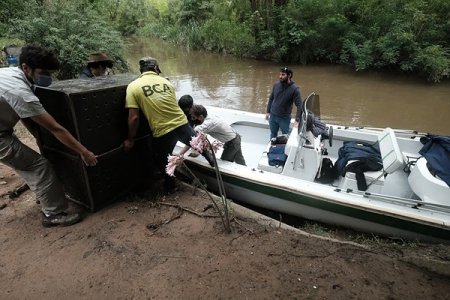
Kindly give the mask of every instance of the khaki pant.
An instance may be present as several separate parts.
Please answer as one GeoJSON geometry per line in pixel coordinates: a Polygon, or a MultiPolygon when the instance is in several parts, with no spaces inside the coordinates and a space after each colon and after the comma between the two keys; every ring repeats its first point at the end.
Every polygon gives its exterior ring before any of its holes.
{"type": "Polygon", "coordinates": [[[49,161],[44,157],[24,144],[14,135],[8,135],[4,136],[0,136],[0,161],[6,165],[12,168],[23,178],[30,188],[35,194],[41,205],[42,212],[47,215],[52,215],[57,214],[66,210],[68,206],[68,202],[65,196],[61,185],[49,161]]]}

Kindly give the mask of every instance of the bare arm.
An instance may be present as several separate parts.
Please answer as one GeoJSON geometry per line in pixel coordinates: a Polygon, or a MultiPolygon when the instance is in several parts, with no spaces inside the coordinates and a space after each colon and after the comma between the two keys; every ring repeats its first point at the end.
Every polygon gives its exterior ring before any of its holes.
{"type": "Polygon", "coordinates": [[[139,113],[139,109],[135,108],[129,108],[128,123],[128,136],[126,140],[124,142],[124,149],[125,151],[129,151],[134,145],[135,140],[134,139],[137,133],[137,132],[139,125],[139,117],[140,119],[139,113]]]}
{"type": "Polygon", "coordinates": [[[86,148],[78,141],[63,127],[49,114],[46,112],[37,116],[31,117],[31,119],[39,125],[46,129],[54,135],[59,141],[72,150],[79,154],[86,165],[91,166],[95,166],[97,163],[97,159],[95,155],[90,151],[86,148]]]}

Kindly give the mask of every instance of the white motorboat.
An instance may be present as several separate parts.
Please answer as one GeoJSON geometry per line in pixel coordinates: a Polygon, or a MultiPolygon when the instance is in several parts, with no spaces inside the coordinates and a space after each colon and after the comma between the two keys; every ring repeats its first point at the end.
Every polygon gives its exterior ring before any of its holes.
{"type": "MultiPolygon", "coordinates": [[[[450,241],[450,188],[444,180],[431,174],[426,160],[419,152],[423,146],[420,139],[426,135],[410,130],[396,130],[389,128],[372,128],[350,127],[326,124],[326,131],[319,134],[313,130],[307,120],[313,120],[311,112],[318,116],[319,112],[318,96],[313,93],[304,102],[302,123],[297,128],[293,128],[284,147],[284,152],[287,156],[284,165],[269,165],[268,152],[271,147],[269,126],[263,114],[212,107],[207,107],[208,115],[218,116],[230,124],[242,137],[242,148],[247,167],[218,159],[218,165],[228,198],[260,207],[312,220],[385,236],[439,242],[450,241]],[[360,172],[352,168],[345,168],[346,172],[325,182],[322,178],[326,159],[334,164],[339,160],[340,149],[351,142],[355,145],[368,145],[380,150],[380,170],[360,172]]],[[[218,192],[219,188],[215,171],[202,156],[190,157],[186,155],[186,165],[213,191],[218,192]]],[[[349,160],[343,167],[349,166],[354,160],[349,160]]],[[[215,157],[220,157],[220,149],[215,157]]]]}

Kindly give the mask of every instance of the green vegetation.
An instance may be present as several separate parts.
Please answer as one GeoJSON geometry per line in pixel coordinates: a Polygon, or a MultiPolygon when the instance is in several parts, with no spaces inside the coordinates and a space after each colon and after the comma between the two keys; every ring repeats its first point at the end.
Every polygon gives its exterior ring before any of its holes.
{"type": "Polygon", "coordinates": [[[1,7],[0,20],[0,28],[7,29],[3,32],[7,37],[20,39],[22,44],[33,43],[57,49],[62,65],[57,76],[60,79],[76,78],[84,66],[89,52],[102,51],[114,60],[116,70],[126,70],[127,66],[123,57],[123,43],[120,33],[98,13],[88,1],[42,1],[26,0],[21,2],[8,0],[8,13],[5,13],[5,7],[1,7]],[[15,13],[16,9],[21,11],[19,15],[15,13]]]}
{"type": "Polygon", "coordinates": [[[228,0],[187,0],[173,1],[169,0],[171,10],[160,14],[159,18],[150,20],[140,31],[141,34],[160,37],[194,49],[203,49],[250,57],[294,63],[333,63],[350,65],[357,71],[378,69],[422,76],[434,82],[449,77],[450,61],[450,2],[443,0],[308,0],[278,0],[272,1],[252,0],[248,1],[228,0]]]}
{"type": "Polygon", "coordinates": [[[201,49],[240,56],[291,63],[332,63],[349,65],[358,71],[381,70],[421,76],[435,82],[449,77],[450,61],[450,2],[446,0],[275,0],[124,0],[25,0],[21,1],[5,0],[0,9],[0,37],[18,38],[28,42],[37,42],[57,48],[60,52],[65,68],[60,75],[61,79],[73,76],[78,72],[88,52],[102,50],[113,56],[120,68],[126,68],[122,55],[121,36],[136,34],[161,38],[192,49],[201,49]]]}

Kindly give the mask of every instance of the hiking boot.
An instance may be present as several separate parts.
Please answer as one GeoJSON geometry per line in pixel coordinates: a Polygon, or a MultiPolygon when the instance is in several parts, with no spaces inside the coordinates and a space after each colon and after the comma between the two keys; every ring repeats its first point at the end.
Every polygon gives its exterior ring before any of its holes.
{"type": "Polygon", "coordinates": [[[215,167],[215,163],[213,155],[209,150],[204,150],[202,153],[203,156],[207,161],[209,163],[211,167],[215,167]]]}
{"type": "Polygon", "coordinates": [[[81,221],[81,216],[77,213],[68,214],[64,212],[54,215],[47,216],[43,213],[42,220],[42,224],[44,227],[61,226],[68,226],[72,225],[81,221]]]}

